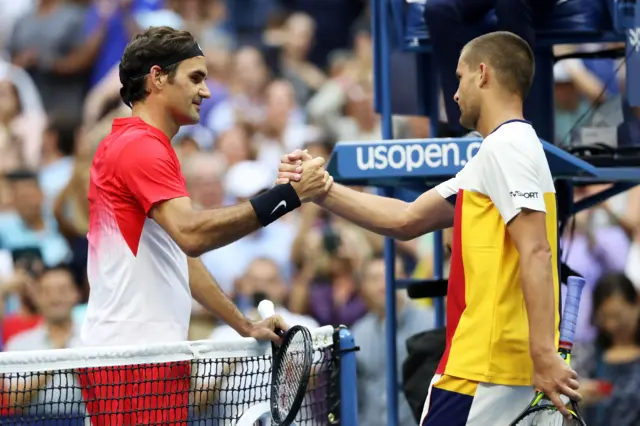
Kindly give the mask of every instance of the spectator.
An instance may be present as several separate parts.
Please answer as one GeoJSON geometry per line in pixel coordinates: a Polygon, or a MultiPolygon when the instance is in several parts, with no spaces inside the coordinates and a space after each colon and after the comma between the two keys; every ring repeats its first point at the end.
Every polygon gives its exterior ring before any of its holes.
{"type": "Polygon", "coordinates": [[[10,78],[0,79],[0,171],[9,172],[22,168],[34,170],[40,165],[41,157],[42,134],[44,130],[45,118],[44,114],[40,114],[37,109],[29,108],[23,104],[17,85],[10,78]]]}
{"type": "Polygon", "coordinates": [[[270,78],[270,72],[259,49],[248,47],[244,47],[237,51],[233,63],[233,81],[231,85],[229,98],[222,102],[212,109],[209,115],[203,118],[206,126],[212,131],[215,137],[238,123],[246,123],[250,125],[258,125],[264,119],[265,101],[265,90],[270,78]]]}
{"type": "MultiPolygon", "coordinates": [[[[262,257],[256,257],[249,264],[244,274],[237,282],[236,291],[236,300],[250,318],[258,318],[257,305],[263,300],[267,299],[274,302],[276,314],[281,316],[288,325],[301,325],[313,330],[319,326],[318,322],[308,316],[295,314],[289,311],[285,306],[288,290],[288,286],[280,272],[279,265],[271,259],[262,257]]],[[[240,337],[229,325],[221,325],[214,330],[209,338],[213,340],[224,341],[240,337]]]]}
{"type": "MultiPolygon", "coordinates": [[[[353,325],[352,332],[361,349],[357,354],[359,421],[368,426],[382,426],[387,424],[386,407],[388,403],[386,391],[386,342],[384,337],[385,311],[385,285],[386,281],[384,256],[378,255],[365,262],[361,268],[359,280],[360,292],[370,311],[353,325]]],[[[405,341],[414,334],[434,327],[434,315],[431,309],[419,306],[408,299],[405,292],[399,292],[397,300],[397,363],[398,377],[402,377],[402,364],[407,355],[405,341]]],[[[399,403],[399,425],[407,426],[417,424],[399,385],[398,395],[399,403]]],[[[397,278],[404,278],[402,261],[398,258],[396,262],[397,278]]]]}
{"type": "Polygon", "coordinates": [[[23,258],[19,258],[11,276],[4,280],[0,284],[0,301],[2,321],[2,342],[4,347],[14,336],[31,329],[40,324],[41,320],[36,304],[34,300],[37,296],[36,293],[35,277],[40,274],[44,267],[39,259],[31,257],[30,262],[25,255],[23,258]]]}
{"type": "Polygon", "coordinates": [[[185,159],[183,168],[188,191],[194,204],[194,208],[206,209],[220,208],[224,202],[224,189],[222,184],[222,180],[226,169],[226,164],[223,158],[217,155],[209,153],[197,153],[185,159]]]}
{"type": "Polygon", "coordinates": [[[89,40],[83,37],[85,11],[82,7],[60,0],[41,0],[35,9],[18,20],[7,47],[13,63],[29,72],[41,94],[46,112],[63,110],[74,116],[81,116],[83,101],[85,94],[85,80],[92,63],[98,53],[99,47],[106,34],[106,22],[110,16],[111,10],[106,10],[102,17],[99,30],[89,40]]]}
{"type": "Polygon", "coordinates": [[[640,389],[640,306],[637,293],[631,282],[623,274],[612,274],[604,277],[599,281],[594,291],[593,302],[593,319],[598,329],[593,368],[590,375],[591,379],[583,381],[580,388],[585,405],[595,406],[595,417],[589,420],[589,425],[602,426],[613,424],[623,426],[637,425],[640,421],[640,412],[638,408],[640,389]]]}
{"type": "Polygon", "coordinates": [[[253,138],[253,143],[256,148],[257,160],[267,164],[277,163],[283,155],[300,147],[307,141],[308,127],[304,125],[300,110],[295,100],[295,95],[292,85],[284,80],[277,80],[270,83],[266,90],[265,118],[257,127],[257,132],[253,138]]]}
{"type": "MultiPolygon", "coordinates": [[[[42,314],[42,322],[36,326],[13,337],[7,345],[6,351],[26,351],[71,348],[80,346],[79,328],[72,319],[72,309],[79,299],[72,273],[64,267],[54,267],[45,271],[37,281],[34,293],[36,305],[42,314]]],[[[83,412],[81,405],[82,396],[72,373],[51,372],[35,376],[30,380],[23,380],[18,377],[8,377],[10,394],[17,399],[14,403],[29,410],[29,402],[35,402],[32,414],[45,415],[78,415],[83,412]]]]}
{"type": "Polygon", "coordinates": [[[52,211],[54,201],[62,190],[66,187],[70,180],[74,171],[74,160],[71,156],[74,154],[76,138],[78,131],[78,120],[59,113],[60,114],[50,116],[49,122],[44,134],[42,146],[42,157],[38,175],[38,179],[43,192],[46,207],[47,211],[52,211]]]}
{"type": "Polygon", "coordinates": [[[0,217],[0,245],[6,250],[33,249],[40,253],[44,265],[50,267],[61,263],[67,260],[70,254],[69,248],[63,237],[59,234],[55,220],[51,212],[46,211],[43,194],[35,174],[28,171],[17,171],[8,175],[15,211],[6,213],[0,217]]]}
{"type": "MultiPolygon", "coordinates": [[[[595,338],[596,332],[590,320],[592,314],[590,309],[594,286],[604,275],[624,271],[626,255],[629,249],[629,241],[623,230],[617,224],[603,224],[595,226],[594,221],[596,213],[601,208],[597,208],[581,212],[573,219],[575,223],[566,227],[566,234],[562,237],[563,255],[563,261],[569,266],[584,277],[586,282],[582,297],[584,301],[579,313],[576,335],[576,343],[589,343],[595,338]]],[[[594,193],[595,189],[586,187],[581,189],[576,188],[576,200],[586,197],[589,194],[594,193]]],[[[563,286],[563,291],[567,291],[563,286]]]]}
{"type": "Polygon", "coordinates": [[[350,326],[367,313],[367,307],[357,291],[355,275],[360,266],[370,254],[370,247],[361,231],[353,225],[323,211],[318,206],[310,204],[302,209],[302,216],[299,226],[299,233],[292,248],[293,260],[297,268],[289,300],[289,308],[292,312],[311,316],[321,324],[350,326]]]}
{"type": "Polygon", "coordinates": [[[107,30],[98,47],[98,53],[90,77],[90,88],[99,83],[120,60],[127,43],[140,29],[135,19],[135,14],[142,14],[146,12],[160,9],[164,0],[91,0],[82,29],[81,39],[88,38],[107,30]],[[105,23],[105,16],[109,17],[105,23]]]}
{"type": "Polygon", "coordinates": [[[59,194],[55,201],[53,211],[58,224],[59,231],[66,240],[72,253],[72,259],[70,266],[76,281],[80,285],[83,301],[87,295],[85,291],[88,285],[86,272],[87,268],[87,255],[88,245],[87,236],[89,220],[88,209],[88,196],[90,163],[82,158],[76,158],[73,173],[68,183],[59,194]]]}
{"type": "Polygon", "coordinates": [[[281,36],[282,44],[278,62],[279,74],[290,82],[294,89],[296,102],[300,105],[304,105],[313,93],[323,85],[326,79],[325,74],[307,59],[314,40],[316,27],[314,21],[309,15],[302,13],[293,13],[286,20],[281,36]]]}
{"type": "Polygon", "coordinates": [[[571,68],[579,65],[581,61],[574,62],[574,60],[565,60],[557,63],[553,68],[554,89],[555,103],[555,144],[563,146],[568,146],[580,139],[580,127],[585,124],[592,118],[591,106],[587,100],[582,94],[575,82],[571,74],[571,68]]]}
{"type": "Polygon", "coordinates": [[[234,165],[244,161],[251,161],[255,160],[255,150],[251,143],[252,132],[250,126],[237,124],[221,134],[216,143],[216,147],[215,151],[223,155],[226,160],[228,167],[233,167],[234,165]]]}

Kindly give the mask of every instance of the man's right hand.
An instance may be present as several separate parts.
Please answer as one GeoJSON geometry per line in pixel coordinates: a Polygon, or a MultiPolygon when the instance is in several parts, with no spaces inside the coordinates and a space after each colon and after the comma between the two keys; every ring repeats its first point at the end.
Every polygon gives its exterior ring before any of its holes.
{"type": "Polygon", "coordinates": [[[544,393],[564,416],[570,418],[570,412],[561,398],[562,394],[577,402],[581,401],[582,397],[577,391],[579,384],[577,380],[577,374],[557,352],[541,355],[534,358],[534,369],[533,384],[535,389],[544,393]]]}
{"type": "Polygon", "coordinates": [[[296,149],[292,153],[286,154],[282,157],[279,166],[278,178],[275,183],[278,184],[283,184],[300,181],[303,168],[302,167],[302,162],[312,160],[312,156],[305,150],[296,149]]]}
{"type": "MultiPolygon", "coordinates": [[[[294,180],[290,181],[302,203],[312,201],[324,195],[325,195],[333,183],[333,179],[326,170],[322,167],[325,161],[321,156],[311,160],[303,161],[300,166],[300,178],[298,181],[294,180]]],[[[277,182],[280,181],[280,177],[277,182]]]]}

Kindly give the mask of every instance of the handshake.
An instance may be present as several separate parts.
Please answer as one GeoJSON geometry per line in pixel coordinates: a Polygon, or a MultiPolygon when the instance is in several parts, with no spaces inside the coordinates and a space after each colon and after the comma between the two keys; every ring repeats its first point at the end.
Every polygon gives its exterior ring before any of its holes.
{"type": "Polygon", "coordinates": [[[298,149],[290,153],[284,155],[280,160],[278,178],[274,184],[284,184],[291,183],[302,203],[313,201],[323,197],[330,189],[333,183],[333,178],[323,167],[325,160],[321,157],[312,158],[307,152],[298,149]]]}

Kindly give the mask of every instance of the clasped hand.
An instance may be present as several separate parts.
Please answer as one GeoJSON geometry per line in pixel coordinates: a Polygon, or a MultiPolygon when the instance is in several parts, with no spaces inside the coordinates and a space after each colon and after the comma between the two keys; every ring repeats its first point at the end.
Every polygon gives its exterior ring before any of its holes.
{"type": "Polygon", "coordinates": [[[278,178],[275,183],[278,184],[284,184],[291,183],[302,202],[306,202],[313,201],[326,194],[333,184],[333,178],[323,167],[325,160],[321,157],[313,158],[306,151],[296,150],[295,151],[282,157],[279,166],[278,178]]]}

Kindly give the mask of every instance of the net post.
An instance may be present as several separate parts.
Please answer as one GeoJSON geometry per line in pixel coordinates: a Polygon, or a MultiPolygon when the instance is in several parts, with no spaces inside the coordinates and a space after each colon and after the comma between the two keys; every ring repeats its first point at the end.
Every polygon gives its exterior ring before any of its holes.
{"type": "Polygon", "coordinates": [[[340,391],[341,397],[340,406],[341,420],[340,424],[343,426],[358,426],[358,413],[356,373],[356,354],[355,356],[356,347],[354,338],[347,327],[341,326],[338,332],[340,354],[340,391]]]}

